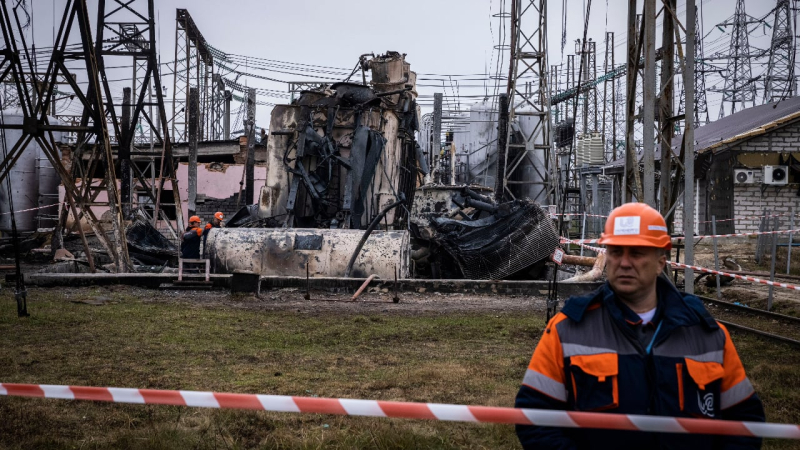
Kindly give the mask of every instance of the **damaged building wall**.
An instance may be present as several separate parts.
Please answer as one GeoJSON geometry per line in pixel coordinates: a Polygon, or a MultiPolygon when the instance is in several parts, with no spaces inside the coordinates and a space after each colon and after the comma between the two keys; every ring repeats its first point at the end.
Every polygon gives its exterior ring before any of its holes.
{"type": "MultiPolygon", "coordinates": [[[[208,221],[216,210],[204,215],[200,215],[202,202],[209,201],[219,204],[226,199],[230,199],[231,203],[226,209],[235,211],[236,201],[245,170],[245,164],[206,163],[197,165],[197,208],[196,212],[203,220],[208,221]]],[[[188,223],[188,163],[181,162],[178,167],[177,174],[178,184],[181,191],[182,207],[185,223],[188,223]]],[[[267,176],[267,167],[263,164],[256,164],[254,168],[256,186],[263,184],[267,176]]],[[[252,202],[246,202],[242,193],[242,201],[240,207],[252,202]]]]}
{"type": "MultiPolygon", "coordinates": [[[[413,132],[418,126],[418,109],[414,87],[415,77],[403,55],[391,52],[367,62],[373,73],[372,86],[353,83],[337,83],[324,90],[303,92],[293,105],[278,105],[272,111],[267,151],[268,171],[261,194],[260,213],[261,218],[284,218],[284,226],[320,228],[362,228],[387,205],[393,203],[401,191],[409,198],[416,184],[416,156],[413,132]]],[[[385,222],[390,228],[401,225],[395,223],[399,214],[404,214],[406,208],[388,212],[385,222]]]]}

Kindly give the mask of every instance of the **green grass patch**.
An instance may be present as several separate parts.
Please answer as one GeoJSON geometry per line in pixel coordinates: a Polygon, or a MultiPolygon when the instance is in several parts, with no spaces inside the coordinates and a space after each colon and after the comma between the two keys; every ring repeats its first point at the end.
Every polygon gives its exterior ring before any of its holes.
{"type": "MultiPolygon", "coordinates": [[[[66,301],[64,290],[30,289],[29,298],[30,319],[17,319],[13,297],[8,290],[0,291],[0,382],[170,389],[511,406],[533,348],[544,325],[539,313],[379,314],[247,310],[222,304],[201,306],[167,301],[161,292],[152,291],[150,298],[138,299],[125,290],[82,289],[69,291],[70,300],[104,298],[111,301],[100,307],[66,301]]],[[[0,397],[0,448],[193,448],[340,449],[363,448],[393,449],[408,448],[519,448],[512,426],[291,414],[0,397]]],[[[769,421],[800,424],[800,354],[788,348],[741,335],[735,337],[749,374],[766,404],[769,421]]],[[[766,448],[791,448],[795,443],[773,441],[766,448]]]]}

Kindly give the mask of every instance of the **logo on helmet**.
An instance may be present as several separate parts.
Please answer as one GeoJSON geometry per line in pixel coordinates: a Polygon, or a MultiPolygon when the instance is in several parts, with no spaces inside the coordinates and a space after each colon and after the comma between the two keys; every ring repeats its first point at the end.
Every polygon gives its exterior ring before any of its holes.
{"type": "Polygon", "coordinates": [[[637,216],[627,216],[623,217],[616,217],[614,223],[614,229],[613,233],[615,236],[626,235],[636,235],[640,234],[640,224],[641,218],[637,216]]]}

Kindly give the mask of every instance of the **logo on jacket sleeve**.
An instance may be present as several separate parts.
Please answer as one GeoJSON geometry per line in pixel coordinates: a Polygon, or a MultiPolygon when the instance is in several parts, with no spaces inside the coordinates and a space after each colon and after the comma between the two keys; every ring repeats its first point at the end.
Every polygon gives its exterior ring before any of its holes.
{"type": "Polygon", "coordinates": [[[707,393],[701,398],[699,391],[697,394],[698,405],[700,410],[703,415],[710,417],[714,417],[714,400],[713,393],[707,393]]]}

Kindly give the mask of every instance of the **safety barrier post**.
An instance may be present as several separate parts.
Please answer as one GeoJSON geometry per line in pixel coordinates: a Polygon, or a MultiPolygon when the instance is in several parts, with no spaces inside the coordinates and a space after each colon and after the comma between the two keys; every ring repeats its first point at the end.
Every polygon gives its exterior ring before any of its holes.
{"type": "MultiPolygon", "coordinates": [[[[770,275],[770,281],[773,282],[775,281],[775,268],[776,264],[777,242],[777,234],[772,234],[772,247],[770,275]]],[[[769,289],[769,293],[767,305],[767,311],[771,311],[773,300],[774,285],[770,285],[769,289]]],[[[773,231],[778,231],[779,218],[775,217],[773,220],[773,231]]]]}
{"type": "MultiPolygon", "coordinates": [[[[763,234],[759,234],[757,240],[755,260],[758,264],[761,264],[763,258],[764,244],[765,246],[764,240],[765,238],[763,234]]],[[[763,213],[759,227],[759,232],[761,233],[765,232],[768,228],[768,224],[769,220],[767,217],[767,210],[765,209],[763,213]]]]}
{"type": "MultiPolygon", "coordinates": [[[[715,270],[720,271],[719,263],[718,246],[717,239],[716,222],[715,215],[712,215],[712,234],[714,235],[713,240],[713,244],[715,264],[715,270]]],[[[716,291],[718,300],[722,300],[721,291],[721,279],[720,275],[716,274],[715,276],[716,282],[716,291]]]]}
{"type": "MultiPolygon", "coordinates": [[[[584,210],[582,220],[581,241],[585,240],[586,220],[586,213],[584,210]]],[[[583,256],[584,252],[584,248],[582,245],[580,248],[580,256],[583,256]]]]}
{"type": "MultiPolygon", "coordinates": [[[[793,242],[793,233],[790,232],[789,235],[787,251],[787,262],[786,275],[790,274],[791,261],[791,257],[793,242]]],[[[795,208],[793,207],[791,208],[790,223],[790,230],[794,230],[795,218],[795,208]]]]}

